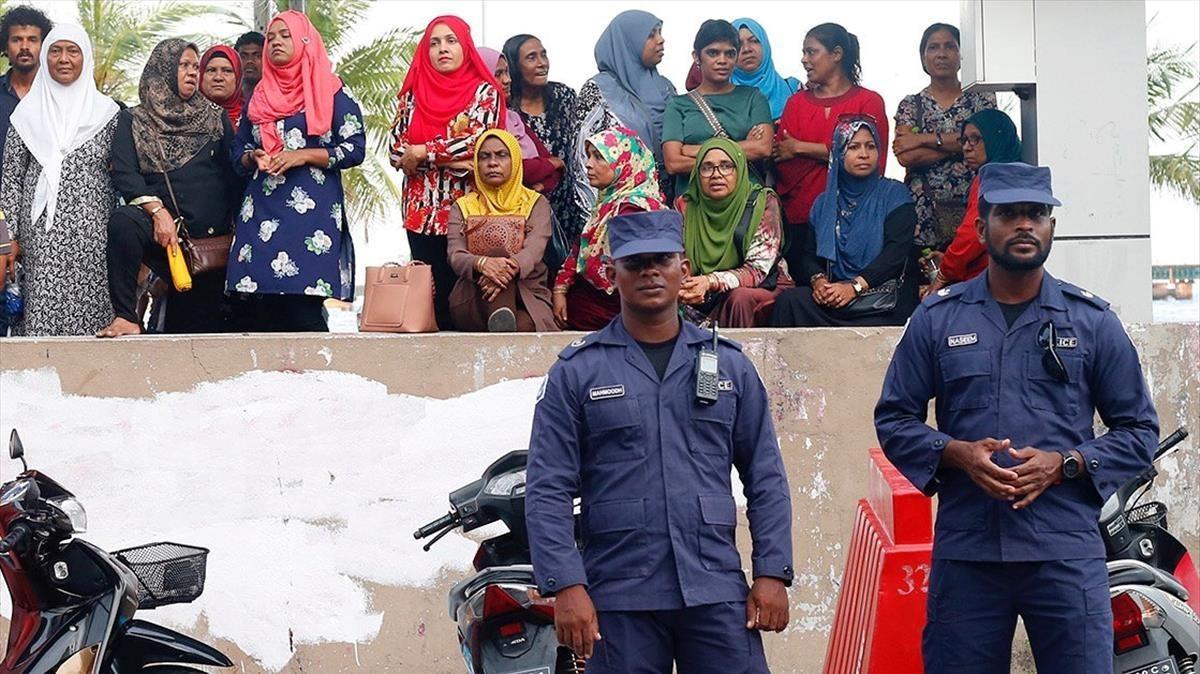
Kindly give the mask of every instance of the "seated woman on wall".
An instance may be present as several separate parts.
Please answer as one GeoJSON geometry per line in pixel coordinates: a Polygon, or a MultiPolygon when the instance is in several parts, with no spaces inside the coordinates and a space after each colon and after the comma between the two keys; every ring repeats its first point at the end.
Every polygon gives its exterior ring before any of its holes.
{"type": "Polygon", "coordinates": [[[966,210],[953,239],[940,259],[939,271],[936,279],[923,290],[925,296],[951,284],[969,280],[982,272],[988,267],[988,254],[976,231],[976,220],[978,216],[979,184],[978,169],[988,163],[1008,163],[1021,161],[1022,147],[1014,124],[1005,112],[994,109],[985,109],[973,115],[964,123],[959,141],[962,147],[965,163],[976,175],[969,188],[966,210]]]}
{"type": "Polygon", "coordinates": [[[781,255],[782,229],[779,198],[771,189],[753,186],[744,154],[736,142],[719,138],[709,140],[701,146],[688,191],[676,201],[676,208],[684,215],[684,245],[693,276],[684,281],[680,296],[688,316],[694,320],[714,318],[721,327],[752,327],[764,325],[775,298],[784,290],[794,286],[781,255]]]}
{"type": "Polygon", "coordinates": [[[490,130],[481,135],[473,157],[475,191],[458,199],[451,208],[448,223],[448,262],[459,277],[449,297],[450,311],[456,326],[463,331],[520,332],[558,331],[552,313],[550,292],[546,284],[547,271],[543,261],[544,250],[551,234],[552,216],[550,204],[545,197],[524,186],[521,149],[515,137],[506,131],[490,130]]]}
{"type": "Polygon", "coordinates": [[[554,284],[553,295],[554,317],[560,328],[591,331],[603,328],[620,312],[620,301],[615,287],[607,278],[606,270],[612,263],[607,231],[608,222],[615,216],[634,212],[667,210],[657,179],[653,155],[632,130],[614,127],[587,138],[586,147],[589,157],[586,168],[590,184],[598,190],[597,199],[554,284]]]}
{"type": "Polygon", "coordinates": [[[880,154],[886,150],[876,126],[866,115],[841,121],[834,130],[832,155],[836,163],[829,169],[826,189],[817,199],[812,210],[812,221],[802,255],[801,278],[808,278],[812,287],[798,287],[779,295],[770,322],[776,327],[903,325],[916,307],[919,281],[912,240],[917,218],[911,194],[901,182],[880,176],[880,154]]]}
{"type": "Polygon", "coordinates": [[[702,80],[699,86],[687,94],[673,98],[667,106],[663,129],[663,151],[667,172],[674,176],[674,195],[681,195],[686,192],[700,145],[712,137],[728,137],[739,144],[751,165],[755,182],[761,184],[764,171],[761,167],[754,169],[754,164],[771,157],[774,130],[769,102],[759,90],[751,86],[737,86],[731,79],[737,62],[740,45],[739,33],[729,22],[722,20],[708,20],[703,23],[694,40],[693,58],[700,68],[702,80]]]}
{"type": "MultiPolygon", "coordinates": [[[[160,42],[152,52],[139,81],[139,105],[120,113],[113,143],[111,173],[114,186],[127,205],[113,211],[108,222],[107,266],[108,288],[116,318],[97,336],[114,337],[142,332],[137,290],[139,270],[143,264],[163,279],[170,279],[166,250],[179,242],[175,218],[182,216],[188,237],[199,239],[225,235],[230,231],[243,183],[229,164],[234,135],[229,117],[199,92],[200,56],[195,45],[174,37],[160,42]]],[[[180,293],[169,290],[163,331],[170,333],[210,333],[228,330],[224,275],[216,271],[195,276],[191,291],[180,293]]]]}

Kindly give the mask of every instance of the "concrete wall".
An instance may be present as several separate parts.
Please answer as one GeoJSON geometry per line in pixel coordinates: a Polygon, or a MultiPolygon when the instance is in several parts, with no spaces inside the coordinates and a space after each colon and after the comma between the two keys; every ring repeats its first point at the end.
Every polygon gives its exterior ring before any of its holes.
{"type": "MultiPolygon", "coordinates": [[[[786,634],[766,637],[773,672],[820,673],[857,500],[863,495],[867,448],[877,443],[870,418],[881,380],[899,334],[899,329],[734,331],[761,373],[770,394],[793,496],[796,582],[791,592],[792,625],[786,634]]],[[[88,396],[149,397],[161,392],[190,390],[197,382],[214,381],[252,370],[334,370],[354,373],[385,383],[392,392],[449,398],[507,379],[544,374],[563,345],[575,338],[569,335],[442,335],[422,336],[342,335],[336,336],[146,337],[103,342],[89,339],[0,340],[0,371],[55,368],[66,393],[88,396]]],[[[445,614],[445,592],[458,578],[444,576],[432,590],[370,585],[373,606],[385,614],[381,633],[372,644],[298,645],[287,672],[462,672],[453,626],[445,614]]],[[[1200,325],[1133,326],[1128,329],[1142,356],[1165,431],[1184,424],[1200,432],[1200,325]]],[[[1172,525],[1192,550],[1200,544],[1200,449],[1191,438],[1177,457],[1166,460],[1158,494],[1172,507],[1172,525]]],[[[248,672],[264,671],[230,643],[220,644],[248,672]]],[[[739,540],[749,540],[744,525],[739,540]]]]}

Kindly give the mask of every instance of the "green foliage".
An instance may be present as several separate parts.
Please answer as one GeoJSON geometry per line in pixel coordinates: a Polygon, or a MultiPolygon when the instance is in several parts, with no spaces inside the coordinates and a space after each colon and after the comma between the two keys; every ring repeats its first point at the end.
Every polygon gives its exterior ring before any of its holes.
{"type": "Polygon", "coordinates": [[[1200,203],[1200,96],[1200,84],[1197,80],[1196,45],[1186,48],[1172,47],[1155,49],[1147,58],[1148,121],[1151,135],[1160,142],[1183,141],[1185,149],[1180,152],[1150,155],[1150,177],[1153,185],[1200,203]]]}

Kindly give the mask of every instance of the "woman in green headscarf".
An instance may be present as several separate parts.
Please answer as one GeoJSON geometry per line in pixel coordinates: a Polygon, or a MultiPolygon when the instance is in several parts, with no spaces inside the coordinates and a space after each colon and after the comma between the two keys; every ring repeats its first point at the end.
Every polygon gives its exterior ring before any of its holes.
{"type": "Polygon", "coordinates": [[[712,138],[701,146],[685,193],[677,199],[676,208],[684,215],[684,247],[694,275],[684,281],[679,295],[687,316],[695,321],[714,320],[724,327],[752,327],[764,325],[777,295],[783,290],[794,286],[782,257],[782,231],[779,199],[773,190],[754,184],[750,177],[746,157],[738,144],[730,139],[712,138]]]}
{"type": "Polygon", "coordinates": [[[1021,161],[1022,147],[1015,125],[1005,112],[993,109],[984,109],[964,121],[960,139],[965,163],[976,175],[971,184],[967,199],[967,208],[953,239],[941,257],[937,277],[922,292],[922,298],[946,286],[974,278],[988,267],[988,255],[976,232],[976,220],[979,215],[979,179],[977,173],[981,166],[988,163],[1008,163],[1021,161]]]}

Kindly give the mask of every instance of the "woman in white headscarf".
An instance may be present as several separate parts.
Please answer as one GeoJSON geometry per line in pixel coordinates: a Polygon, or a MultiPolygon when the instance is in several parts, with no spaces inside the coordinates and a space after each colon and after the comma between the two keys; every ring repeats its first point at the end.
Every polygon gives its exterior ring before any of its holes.
{"type": "Polygon", "coordinates": [[[4,151],[3,174],[0,183],[0,209],[5,213],[23,272],[24,317],[14,326],[16,335],[90,335],[113,319],[106,278],[106,221],[117,203],[108,170],[112,140],[116,128],[118,105],[97,90],[93,77],[94,58],[91,43],[82,26],[60,23],[45,38],[40,55],[40,69],[29,92],[14,109],[4,151]]]}

